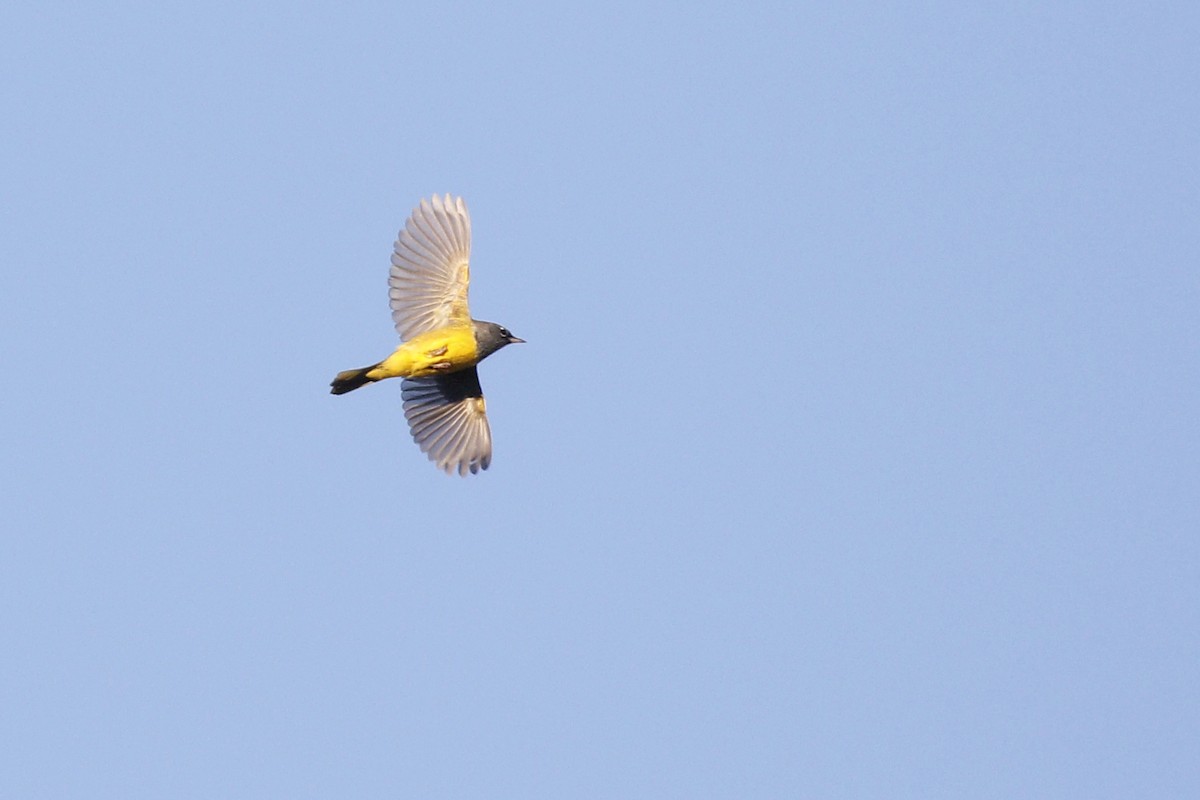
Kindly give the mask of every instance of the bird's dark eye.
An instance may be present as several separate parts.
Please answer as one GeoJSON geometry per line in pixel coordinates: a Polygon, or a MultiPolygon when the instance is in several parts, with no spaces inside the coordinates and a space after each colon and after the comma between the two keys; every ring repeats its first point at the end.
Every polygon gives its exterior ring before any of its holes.
{"type": "Polygon", "coordinates": [[[500,327],[499,332],[501,335],[507,338],[511,336],[510,332],[504,327],[500,327]]]}

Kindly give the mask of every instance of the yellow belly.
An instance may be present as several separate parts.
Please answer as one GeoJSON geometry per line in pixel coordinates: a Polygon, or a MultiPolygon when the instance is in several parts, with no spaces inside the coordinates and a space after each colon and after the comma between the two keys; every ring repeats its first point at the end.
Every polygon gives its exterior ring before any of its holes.
{"type": "Polygon", "coordinates": [[[419,378],[449,373],[475,365],[478,361],[476,344],[473,329],[468,326],[457,326],[421,334],[402,344],[386,359],[367,374],[373,380],[395,377],[419,378]]]}

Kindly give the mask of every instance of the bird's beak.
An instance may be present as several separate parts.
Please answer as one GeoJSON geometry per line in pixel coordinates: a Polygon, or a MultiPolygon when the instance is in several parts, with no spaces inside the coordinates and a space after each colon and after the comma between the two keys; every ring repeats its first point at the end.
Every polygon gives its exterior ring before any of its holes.
{"type": "Polygon", "coordinates": [[[508,343],[526,343],[526,340],[510,335],[508,338],[508,343]]]}

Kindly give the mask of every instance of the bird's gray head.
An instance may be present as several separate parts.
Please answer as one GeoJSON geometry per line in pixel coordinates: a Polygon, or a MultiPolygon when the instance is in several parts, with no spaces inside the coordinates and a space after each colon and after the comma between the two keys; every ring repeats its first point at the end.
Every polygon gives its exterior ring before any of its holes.
{"type": "Polygon", "coordinates": [[[508,345],[514,343],[524,343],[524,340],[514,336],[504,327],[496,323],[473,320],[474,330],[478,354],[480,360],[508,345]]]}

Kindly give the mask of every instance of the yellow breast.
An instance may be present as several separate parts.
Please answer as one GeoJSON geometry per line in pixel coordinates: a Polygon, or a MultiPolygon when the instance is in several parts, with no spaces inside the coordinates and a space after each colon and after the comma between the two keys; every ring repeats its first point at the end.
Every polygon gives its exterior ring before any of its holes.
{"type": "Polygon", "coordinates": [[[421,334],[402,344],[369,375],[373,379],[396,377],[417,378],[449,373],[472,366],[478,362],[477,351],[473,328],[468,326],[455,326],[421,334]]]}

